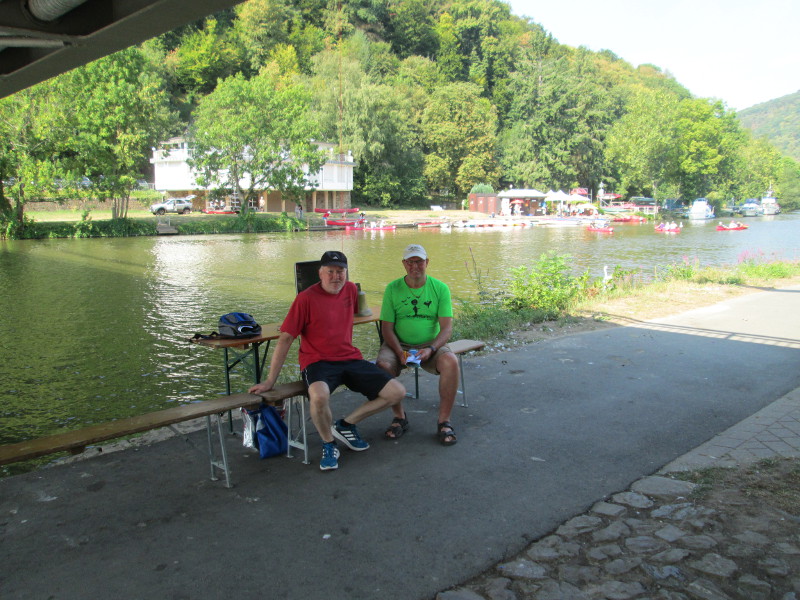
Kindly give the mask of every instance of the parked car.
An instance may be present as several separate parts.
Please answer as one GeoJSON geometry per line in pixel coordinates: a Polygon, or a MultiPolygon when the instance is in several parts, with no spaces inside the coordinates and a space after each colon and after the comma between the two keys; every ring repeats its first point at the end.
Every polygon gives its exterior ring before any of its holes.
{"type": "Polygon", "coordinates": [[[168,213],[185,214],[189,214],[192,209],[192,197],[182,198],[174,198],[168,199],[163,202],[154,204],[150,206],[150,210],[153,214],[160,215],[168,213]]]}

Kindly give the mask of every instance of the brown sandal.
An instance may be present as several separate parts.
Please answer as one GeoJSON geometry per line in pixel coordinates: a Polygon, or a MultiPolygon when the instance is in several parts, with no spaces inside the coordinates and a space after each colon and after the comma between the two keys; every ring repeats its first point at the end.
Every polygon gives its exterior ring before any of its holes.
{"type": "Polygon", "coordinates": [[[442,445],[449,446],[456,444],[457,440],[454,429],[449,421],[438,423],[437,437],[442,445]]]}

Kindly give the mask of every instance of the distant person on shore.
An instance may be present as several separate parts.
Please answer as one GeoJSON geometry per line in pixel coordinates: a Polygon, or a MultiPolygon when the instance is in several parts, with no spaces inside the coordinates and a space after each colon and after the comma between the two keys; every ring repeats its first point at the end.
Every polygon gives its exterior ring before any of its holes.
{"type": "MultiPolygon", "coordinates": [[[[426,274],[429,261],[425,248],[417,244],[411,244],[404,250],[402,261],[406,275],[389,283],[384,293],[380,317],[383,342],[375,363],[396,378],[406,365],[409,351],[415,350],[422,369],[439,376],[439,405],[437,425],[437,437],[443,445],[453,445],[458,440],[450,420],[459,382],[458,359],[446,345],[452,333],[453,314],[450,291],[445,283],[426,274]]],[[[386,439],[396,439],[402,436],[410,426],[401,402],[392,406],[394,417],[385,434],[386,439]]]]}
{"type": "Polygon", "coordinates": [[[361,352],[352,344],[353,316],[358,310],[358,291],[355,284],[347,280],[347,259],[342,252],[328,251],[322,255],[319,273],[320,282],[309,287],[296,296],[280,328],[281,333],[273,353],[267,378],[249,389],[251,394],[262,394],[273,389],[294,339],[300,336],[299,361],[303,380],[308,386],[311,418],[323,442],[320,470],[337,470],[339,454],[337,440],[353,451],[362,451],[369,448],[369,444],[361,438],[356,425],[365,418],[399,404],[405,394],[404,386],[384,370],[363,359],[361,352]],[[330,396],[342,384],[366,397],[367,401],[344,418],[334,423],[330,406],[330,396]]]}

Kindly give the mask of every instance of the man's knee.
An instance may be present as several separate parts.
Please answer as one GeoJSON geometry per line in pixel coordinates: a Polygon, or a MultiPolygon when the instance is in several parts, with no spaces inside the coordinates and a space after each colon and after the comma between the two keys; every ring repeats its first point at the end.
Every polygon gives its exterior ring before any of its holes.
{"type": "Polygon", "coordinates": [[[309,386],[308,391],[309,402],[311,407],[324,406],[328,404],[330,397],[330,391],[328,385],[322,381],[317,381],[309,386]]]}
{"type": "Polygon", "coordinates": [[[388,382],[381,391],[381,396],[392,405],[394,405],[402,401],[406,394],[406,390],[402,383],[396,378],[388,382]]]}
{"type": "Polygon", "coordinates": [[[440,374],[447,373],[454,373],[458,371],[458,358],[453,352],[446,352],[437,357],[436,367],[440,374]]]}

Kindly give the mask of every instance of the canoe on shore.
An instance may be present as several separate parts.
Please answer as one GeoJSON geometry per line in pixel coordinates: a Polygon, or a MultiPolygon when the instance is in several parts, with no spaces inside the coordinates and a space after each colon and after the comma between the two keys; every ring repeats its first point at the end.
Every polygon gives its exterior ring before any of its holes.
{"type": "Polygon", "coordinates": [[[646,217],[635,215],[617,215],[612,218],[612,221],[617,222],[626,222],[643,223],[647,221],[646,217]]]}
{"type": "Polygon", "coordinates": [[[331,226],[360,227],[360,224],[366,222],[363,220],[338,220],[326,219],[326,225],[331,226]]]}
{"type": "Polygon", "coordinates": [[[432,221],[428,222],[419,222],[416,224],[418,228],[432,228],[441,227],[447,224],[447,221],[432,221]]]}

